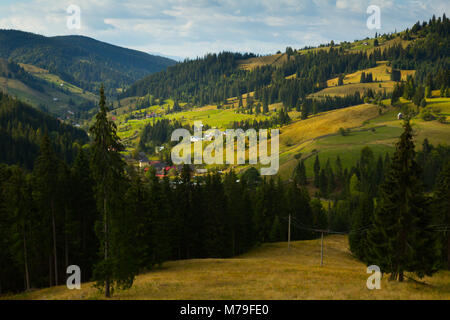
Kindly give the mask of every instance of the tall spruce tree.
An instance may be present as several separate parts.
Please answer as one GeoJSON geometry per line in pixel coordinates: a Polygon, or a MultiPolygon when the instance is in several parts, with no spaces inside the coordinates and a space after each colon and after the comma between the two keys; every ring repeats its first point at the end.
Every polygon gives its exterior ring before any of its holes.
{"type": "Polygon", "coordinates": [[[316,155],[314,165],[314,183],[315,187],[319,188],[320,184],[320,164],[318,155],[316,155]]]}
{"type": "Polygon", "coordinates": [[[99,288],[104,288],[105,296],[109,298],[115,287],[125,289],[131,287],[136,271],[135,262],[132,255],[133,249],[130,239],[132,232],[127,228],[131,227],[128,222],[131,217],[127,217],[122,198],[125,193],[127,182],[124,175],[124,168],[125,164],[119,152],[124,149],[117,135],[116,125],[108,117],[108,110],[104,90],[102,85],[100,92],[99,111],[96,116],[96,121],[90,129],[93,141],[92,148],[91,167],[96,186],[95,190],[98,209],[102,216],[102,220],[95,228],[100,241],[102,259],[95,267],[94,274],[99,288]]]}
{"type": "Polygon", "coordinates": [[[449,161],[441,172],[437,188],[435,194],[435,204],[437,228],[442,233],[441,237],[442,245],[442,255],[444,263],[449,271],[450,269],[450,163],[449,161]]]}
{"type": "Polygon", "coordinates": [[[74,219],[72,226],[72,231],[79,236],[74,244],[74,250],[78,252],[77,260],[82,271],[82,281],[88,281],[92,276],[92,268],[93,264],[97,259],[99,246],[97,238],[93,227],[100,218],[98,212],[94,195],[94,183],[91,172],[88,152],[83,149],[80,149],[71,170],[71,188],[73,205],[72,207],[74,219]]]}
{"type": "Polygon", "coordinates": [[[30,271],[31,267],[30,262],[30,249],[32,241],[31,236],[31,231],[33,223],[32,214],[32,205],[31,194],[29,184],[23,171],[20,167],[16,166],[11,168],[11,178],[5,183],[4,194],[8,200],[6,203],[6,208],[12,221],[13,221],[11,230],[12,246],[11,251],[17,253],[13,256],[17,262],[17,264],[21,266],[24,273],[25,290],[30,290],[31,286],[31,278],[30,271]]]}
{"type": "MultiPolygon", "coordinates": [[[[53,261],[53,266],[48,267],[50,271],[53,267],[54,279],[54,284],[58,286],[58,259],[57,228],[58,212],[57,208],[58,194],[59,193],[57,169],[60,161],[51,146],[50,138],[46,132],[42,139],[40,150],[40,154],[36,160],[35,167],[33,173],[34,176],[33,183],[34,196],[47,224],[48,230],[52,237],[51,243],[47,243],[52,249],[48,252],[53,256],[48,260],[53,261]]],[[[51,279],[53,275],[49,274],[51,284],[52,283],[51,279]]]]}
{"type": "Polygon", "coordinates": [[[404,130],[396,146],[396,150],[390,170],[380,190],[380,204],[374,215],[374,228],[369,232],[370,252],[370,263],[378,265],[384,274],[389,272],[391,280],[403,281],[405,272],[412,272],[421,277],[432,274],[437,271],[440,254],[436,235],[429,228],[432,221],[432,213],[429,209],[430,200],[425,196],[420,177],[420,169],[415,160],[413,133],[409,120],[405,120],[404,130]]]}
{"type": "Polygon", "coordinates": [[[297,165],[293,173],[294,177],[294,179],[293,179],[296,184],[296,185],[300,185],[304,186],[307,184],[306,169],[304,162],[304,160],[300,160],[297,165]]]}
{"type": "Polygon", "coordinates": [[[368,255],[367,251],[369,247],[368,240],[368,231],[372,225],[373,217],[373,201],[369,194],[363,192],[359,197],[358,205],[352,216],[352,226],[351,230],[349,234],[349,242],[350,248],[352,252],[356,257],[365,262],[368,262],[368,255]]]}

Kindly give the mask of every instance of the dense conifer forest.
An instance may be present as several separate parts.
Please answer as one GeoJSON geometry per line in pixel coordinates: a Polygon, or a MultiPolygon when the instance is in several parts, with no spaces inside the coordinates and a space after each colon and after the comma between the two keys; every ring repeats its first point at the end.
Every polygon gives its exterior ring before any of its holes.
{"type": "Polygon", "coordinates": [[[34,162],[38,155],[39,151],[39,147],[42,137],[46,132],[51,138],[52,146],[57,154],[63,159],[72,163],[76,155],[76,150],[88,142],[88,137],[85,131],[63,123],[56,119],[20,101],[0,92],[0,162],[8,164],[18,164],[30,170],[33,166],[34,162]]]}
{"type": "Polygon", "coordinates": [[[0,30],[0,58],[11,59],[16,62],[31,64],[46,69],[51,73],[58,75],[63,80],[78,86],[86,90],[94,92],[98,91],[100,83],[104,83],[108,94],[116,95],[116,88],[124,88],[139,79],[151,73],[157,72],[175,64],[173,60],[115,46],[86,37],[80,36],[45,37],[31,33],[14,30],[0,30]]]}

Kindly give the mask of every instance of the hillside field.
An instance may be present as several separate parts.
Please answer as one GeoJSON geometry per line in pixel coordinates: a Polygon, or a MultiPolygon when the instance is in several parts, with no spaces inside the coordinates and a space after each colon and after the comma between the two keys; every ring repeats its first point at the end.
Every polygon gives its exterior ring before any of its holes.
{"type": "MultiPolygon", "coordinates": [[[[450,299],[450,271],[441,271],[432,277],[422,279],[420,283],[407,279],[404,283],[390,282],[383,276],[380,290],[369,290],[366,286],[367,279],[370,275],[366,273],[366,266],[350,255],[347,236],[339,235],[324,237],[324,266],[320,267],[320,239],[314,240],[293,242],[289,250],[286,242],[265,244],[248,253],[231,259],[200,259],[166,262],[158,269],[138,276],[131,290],[115,292],[113,299],[157,300],[162,299],[220,299],[269,299],[387,299],[450,299]]],[[[81,290],[69,290],[64,286],[43,289],[4,298],[9,299],[37,299],[41,300],[66,299],[104,299],[102,295],[89,283],[84,283],[81,290]]]]}
{"type": "MultiPolygon", "coordinates": [[[[283,128],[280,137],[280,174],[282,178],[289,178],[298,161],[295,157],[300,155],[305,161],[307,177],[312,178],[315,155],[318,154],[321,165],[324,165],[329,157],[333,168],[338,154],[344,167],[354,165],[359,158],[362,148],[369,146],[376,156],[394,151],[396,143],[402,132],[402,120],[397,120],[397,115],[403,105],[412,105],[408,102],[403,102],[400,107],[390,107],[382,108],[382,115],[377,114],[379,107],[368,104],[336,110],[321,114],[302,121],[297,121],[283,128]],[[340,127],[351,130],[345,137],[337,132],[340,127]]],[[[418,116],[411,121],[415,134],[416,149],[420,149],[424,139],[426,138],[434,145],[442,144],[447,146],[450,135],[450,126],[446,123],[441,123],[437,121],[423,121],[418,116]]],[[[433,98],[427,100],[429,109],[438,107],[442,115],[447,115],[450,107],[450,98],[433,98]]]]}

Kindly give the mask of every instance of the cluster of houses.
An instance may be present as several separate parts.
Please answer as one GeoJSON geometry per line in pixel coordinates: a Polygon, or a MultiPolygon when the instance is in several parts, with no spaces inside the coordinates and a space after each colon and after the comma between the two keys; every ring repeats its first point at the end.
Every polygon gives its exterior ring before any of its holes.
{"type": "Polygon", "coordinates": [[[161,114],[153,112],[149,113],[145,112],[138,112],[140,113],[135,113],[131,114],[130,119],[135,119],[140,120],[153,118],[157,118],[162,116],[161,114]]]}
{"type": "MultiPolygon", "coordinates": [[[[154,168],[156,172],[156,176],[160,178],[162,178],[167,175],[168,175],[171,170],[175,170],[178,173],[180,173],[183,167],[183,165],[170,165],[162,161],[154,160],[152,161],[146,162],[140,161],[140,168],[143,168],[145,172],[149,172],[150,168],[154,168]]],[[[194,165],[190,164],[190,169],[191,167],[192,172],[196,172],[196,170],[194,165]]],[[[200,171],[196,173],[201,173],[199,168],[199,170],[200,171]]]]}

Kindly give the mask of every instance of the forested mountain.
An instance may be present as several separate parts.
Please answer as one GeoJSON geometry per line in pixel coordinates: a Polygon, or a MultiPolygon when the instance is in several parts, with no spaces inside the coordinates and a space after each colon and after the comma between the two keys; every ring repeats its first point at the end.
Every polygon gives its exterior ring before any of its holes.
{"type": "Polygon", "coordinates": [[[294,107],[292,99],[295,103],[298,98],[322,89],[325,85],[326,80],[345,72],[353,72],[357,70],[372,67],[376,65],[375,59],[363,53],[345,54],[339,50],[330,50],[329,52],[321,51],[316,54],[306,55],[295,55],[289,62],[278,68],[269,65],[259,67],[252,71],[242,70],[238,62],[253,56],[249,54],[244,55],[237,53],[224,52],[219,54],[209,54],[202,58],[175,65],[167,70],[147,77],[139,81],[128,89],[123,96],[140,96],[150,93],[162,98],[172,98],[200,105],[224,102],[226,98],[234,97],[272,85],[268,96],[271,103],[280,100],[285,101],[290,107],[294,107]],[[295,91],[296,98],[288,97],[287,91],[295,91]],[[297,74],[291,81],[284,78],[292,75],[297,74]]]}
{"type": "Polygon", "coordinates": [[[31,88],[40,91],[44,90],[42,85],[43,81],[38,79],[34,77],[29,73],[27,72],[16,63],[12,61],[8,61],[0,58],[0,77],[11,79],[16,79],[20,81],[31,88]]]}
{"type": "Polygon", "coordinates": [[[20,101],[0,92],[0,163],[13,164],[19,164],[29,169],[33,167],[34,162],[39,152],[39,146],[43,136],[47,131],[51,139],[53,147],[59,155],[59,156],[69,162],[73,160],[76,155],[76,150],[73,145],[77,143],[81,146],[88,142],[88,137],[85,131],[60,122],[60,121],[20,101]]]}
{"type": "Polygon", "coordinates": [[[31,33],[14,30],[0,30],[0,58],[11,59],[16,62],[31,64],[46,69],[59,76],[64,80],[94,93],[102,81],[112,94],[116,88],[122,88],[151,73],[157,72],[177,63],[173,60],[148,54],[134,50],[119,47],[82,36],[67,36],[47,37],[31,33]]]}
{"type": "Polygon", "coordinates": [[[217,54],[209,54],[204,57],[186,61],[171,67],[164,71],[148,76],[132,85],[121,97],[142,96],[149,93],[158,98],[170,98],[199,105],[224,103],[227,98],[236,97],[256,90],[257,98],[267,103],[281,102],[289,109],[298,107],[307,95],[325,88],[329,79],[376,66],[376,61],[387,61],[395,69],[417,70],[417,79],[421,82],[425,82],[427,78],[436,78],[437,83],[431,87],[449,85],[449,75],[450,27],[449,19],[445,16],[437,18],[433,17],[428,22],[418,23],[412,28],[398,34],[384,36],[388,38],[398,37],[405,41],[411,41],[406,47],[399,43],[383,48],[375,48],[371,51],[345,49],[343,45],[338,47],[330,46],[329,50],[315,50],[302,52],[287,48],[287,61],[281,65],[261,65],[251,70],[246,70],[240,67],[240,62],[255,55],[224,52],[217,54]]]}

